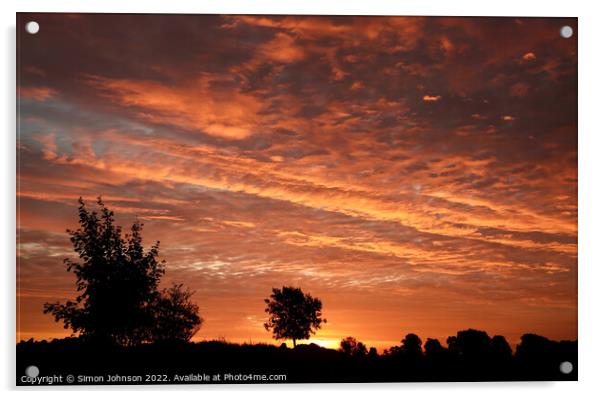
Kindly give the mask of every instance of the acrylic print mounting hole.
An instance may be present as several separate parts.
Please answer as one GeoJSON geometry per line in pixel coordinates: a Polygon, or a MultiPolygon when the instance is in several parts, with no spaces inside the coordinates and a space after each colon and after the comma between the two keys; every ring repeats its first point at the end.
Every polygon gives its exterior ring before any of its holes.
{"type": "Polygon", "coordinates": [[[25,29],[28,33],[33,35],[38,33],[40,29],[38,22],[34,21],[30,21],[25,25],[25,29]]]}
{"type": "Polygon", "coordinates": [[[32,366],[28,366],[25,370],[25,375],[28,377],[32,378],[36,378],[39,374],[39,368],[34,365],[30,365],[32,366]]]}
{"type": "Polygon", "coordinates": [[[560,34],[563,38],[567,39],[573,36],[573,29],[571,26],[565,25],[567,26],[563,26],[560,30],[560,34]]]}
{"type": "Polygon", "coordinates": [[[565,361],[561,363],[559,367],[561,372],[564,374],[570,374],[573,370],[573,365],[572,363],[568,361],[565,361]]]}

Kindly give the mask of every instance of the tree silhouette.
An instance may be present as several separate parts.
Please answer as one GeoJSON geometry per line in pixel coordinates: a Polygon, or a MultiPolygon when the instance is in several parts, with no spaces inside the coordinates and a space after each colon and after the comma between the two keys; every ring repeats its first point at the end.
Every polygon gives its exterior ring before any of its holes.
{"type": "Polygon", "coordinates": [[[505,337],[499,335],[495,335],[491,341],[491,349],[493,358],[500,362],[504,362],[509,361],[512,357],[512,350],[505,337]]]}
{"type": "Polygon", "coordinates": [[[455,344],[455,348],[461,356],[470,361],[476,361],[486,359],[491,353],[491,339],[486,332],[473,329],[458,331],[454,344],[455,344]]]}
{"type": "Polygon", "coordinates": [[[357,341],[354,337],[350,336],[341,340],[339,350],[349,356],[362,357],[368,354],[367,348],[361,341],[357,341]]]}
{"type": "Polygon", "coordinates": [[[413,333],[408,333],[405,337],[401,342],[401,346],[394,346],[385,351],[385,355],[402,356],[416,358],[422,356],[423,353],[422,348],[422,341],[417,335],[413,333]]]}
{"type": "Polygon", "coordinates": [[[402,341],[401,351],[405,354],[411,356],[420,356],[423,354],[422,347],[422,340],[415,334],[411,333],[406,335],[406,336],[402,341]]]}
{"type": "Polygon", "coordinates": [[[268,322],[263,325],[268,330],[272,330],[274,339],[292,339],[294,348],[296,346],[296,341],[302,339],[307,339],[319,329],[326,320],[321,317],[322,303],[318,298],[314,298],[308,294],[304,294],[300,288],[290,287],[285,286],[281,289],[273,288],[270,298],[264,300],[267,306],[265,312],[269,314],[268,322]]]}
{"type": "Polygon", "coordinates": [[[438,339],[428,338],[424,346],[426,356],[432,358],[437,358],[437,357],[442,355],[445,351],[445,350],[438,339]]]}
{"type": "Polygon", "coordinates": [[[371,346],[368,352],[368,357],[372,359],[376,359],[378,357],[378,353],[376,348],[371,346]]]}
{"type": "Polygon", "coordinates": [[[554,350],[554,343],[547,338],[536,334],[528,333],[522,335],[520,343],[517,346],[517,351],[516,353],[517,357],[531,360],[532,359],[544,359],[550,355],[554,350]]]}
{"type": "MultiPolygon", "coordinates": [[[[515,357],[519,368],[524,372],[535,373],[537,378],[550,374],[558,376],[560,374],[559,369],[560,362],[569,361],[575,368],[577,365],[577,346],[575,341],[563,341],[557,342],[536,334],[530,333],[522,334],[520,342],[516,348],[516,353],[515,357]]],[[[572,372],[576,374],[576,369],[572,372]]]]}
{"type": "Polygon", "coordinates": [[[44,313],[51,313],[57,321],[62,321],[66,329],[71,329],[83,338],[126,345],[134,345],[153,340],[153,334],[157,334],[158,317],[165,319],[169,315],[177,314],[179,318],[180,337],[188,337],[190,332],[200,325],[200,318],[195,314],[199,311],[188,302],[190,295],[184,294],[180,290],[159,292],[158,285],[165,268],[164,261],[158,261],[159,247],[158,241],[146,252],[142,245],[142,222],[134,222],[129,233],[123,236],[121,227],[115,225],[114,213],[107,208],[99,197],[97,203],[100,211],[89,211],[81,197],[79,201],[79,220],[80,228],[76,230],[67,230],[75,252],[79,255],[80,261],[64,260],[68,270],[76,275],[76,287],[78,294],[73,301],[50,303],[44,304],[44,313]]]}
{"type": "Polygon", "coordinates": [[[198,315],[199,311],[198,306],[190,301],[193,292],[182,288],[181,284],[163,290],[153,306],[155,324],[151,330],[151,340],[154,342],[185,342],[190,340],[200,328],[204,320],[198,315]]]}

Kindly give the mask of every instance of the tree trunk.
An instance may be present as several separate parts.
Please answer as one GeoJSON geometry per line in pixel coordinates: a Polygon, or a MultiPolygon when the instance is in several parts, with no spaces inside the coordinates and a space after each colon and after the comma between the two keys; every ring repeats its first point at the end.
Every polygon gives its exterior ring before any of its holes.
{"type": "Polygon", "coordinates": [[[295,349],[296,345],[296,340],[297,339],[293,338],[293,346],[295,349]]]}

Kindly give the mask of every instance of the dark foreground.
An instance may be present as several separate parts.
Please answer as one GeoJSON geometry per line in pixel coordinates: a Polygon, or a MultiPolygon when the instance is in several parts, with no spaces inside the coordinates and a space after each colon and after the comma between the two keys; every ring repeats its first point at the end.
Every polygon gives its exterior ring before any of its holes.
{"type": "MultiPolygon", "coordinates": [[[[73,338],[46,342],[23,341],[17,345],[17,385],[28,386],[34,385],[133,384],[274,383],[347,382],[400,382],[577,380],[577,343],[573,341],[556,342],[547,340],[535,341],[513,354],[505,356],[468,350],[457,352],[447,350],[429,354],[416,354],[402,353],[383,355],[370,354],[354,357],[331,349],[326,349],[313,344],[301,345],[294,349],[267,345],[238,345],[219,341],[166,345],[145,345],[134,347],[122,347],[87,343],[73,338]],[[569,361],[573,364],[573,371],[567,375],[560,371],[560,362],[569,361]],[[36,378],[25,377],[28,366],[36,366],[39,372],[36,378]]],[[[37,374],[31,368],[28,375],[37,374]]]]}

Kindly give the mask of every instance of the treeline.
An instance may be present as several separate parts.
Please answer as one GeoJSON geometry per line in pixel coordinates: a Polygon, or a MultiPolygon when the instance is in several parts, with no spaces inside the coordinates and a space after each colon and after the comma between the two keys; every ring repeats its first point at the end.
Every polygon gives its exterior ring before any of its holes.
{"type": "Polygon", "coordinates": [[[384,350],[380,357],[375,348],[367,349],[366,345],[352,337],[347,337],[340,342],[339,351],[348,357],[359,361],[377,359],[385,364],[385,372],[401,372],[415,380],[439,380],[443,381],[464,380],[544,380],[577,379],[577,341],[554,341],[540,335],[529,333],[523,335],[514,352],[505,337],[498,335],[491,337],[485,332],[473,329],[461,330],[454,336],[448,337],[444,346],[436,339],[429,338],[423,343],[422,339],[413,333],[407,334],[399,345],[384,350]]]}
{"type": "MultiPolygon", "coordinates": [[[[71,375],[155,375],[168,376],[201,373],[213,375],[221,374],[286,375],[286,379],[277,382],[398,382],[465,381],[544,380],[577,380],[577,341],[556,342],[534,334],[524,334],[514,353],[498,339],[489,338],[486,333],[472,329],[459,332],[448,340],[449,346],[439,346],[428,340],[421,347],[413,334],[406,337],[398,348],[379,353],[375,350],[362,350],[359,344],[337,350],[324,348],[314,344],[299,344],[294,348],[263,344],[235,344],[222,341],[154,343],[127,347],[115,344],[98,344],[79,338],[56,339],[48,342],[22,341],[17,346],[17,384],[24,384],[18,379],[28,366],[34,365],[40,369],[40,376],[54,374],[71,375]],[[569,361],[575,368],[568,374],[562,373],[560,364],[569,361]]],[[[169,380],[157,380],[150,383],[169,383],[169,380]]]]}

